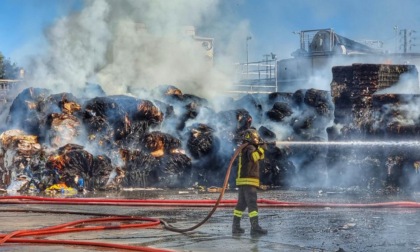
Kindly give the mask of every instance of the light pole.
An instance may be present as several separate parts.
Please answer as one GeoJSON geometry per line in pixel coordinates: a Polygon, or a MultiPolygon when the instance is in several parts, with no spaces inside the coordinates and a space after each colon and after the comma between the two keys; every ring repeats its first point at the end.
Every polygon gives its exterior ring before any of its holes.
{"type": "Polygon", "coordinates": [[[248,78],[249,69],[248,67],[249,63],[248,52],[248,41],[252,39],[252,38],[251,36],[247,36],[246,39],[246,59],[247,63],[246,61],[247,69],[247,80],[248,78]]]}
{"type": "Polygon", "coordinates": [[[398,51],[398,32],[399,28],[398,26],[394,26],[393,28],[395,33],[395,53],[399,52],[398,51]]]}

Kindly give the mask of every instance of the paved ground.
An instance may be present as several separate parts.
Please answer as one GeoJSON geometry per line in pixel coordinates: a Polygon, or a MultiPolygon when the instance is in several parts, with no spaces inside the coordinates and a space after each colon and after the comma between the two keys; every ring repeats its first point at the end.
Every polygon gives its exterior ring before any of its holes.
{"type": "MultiPolygon", "coordinates": [[[[56,235],[42,238],[49,239],[67,239],[116,243],[145,246],[183,251],[250,251],[254,252],[273,251],[414,251],[420,251],[420,208],[337,208],[324,207],[320,208],[260,208],[261,225],[269,230],[268,236],[251,237],[249,233],[249,221],[245,217],[241,224],[248,232],[238,237],[231,236],[232,208],[219,208],[206,224],[187,234],[174,233],[164,229],[160,226],[148,229],[132,229],[97,231],[56,235]]],[[[38,228],[91,217],[88,213],[121,214],[145,216],[165,219],[176,227],[185,228],[193,226],[204,218],[210,210],[209,208],[171,208],[112,206],[84,206],[8,204],[0,204],[0,232],[7,233],[16,230],[38,228]],[[62,211],[78,212],[78,214],[63,214],[62,211]],[[48,210],[52,213],[39,213],[38,210],[48,210]],[[32,212],[19,212],[23,209],[35,211],[32,212]]],[[[260,198],[273,199],[285,201],[350,203],[402,201],[420,201],[420,194],[384,196],[371,195],[363,192],[347,191],[326,191],[288,190],[286,191],[263,191],[258,194],[260,198]]],[[[205,193],[187,193],[175,191],[146,191],[142,192],[123,192],[106,195],[112,198],[210,199],[216,199],[219,194],[205,193]]],[[[116,250],[91,247],[72,246],[7,244],[0,247],[0,251],[96,251],[114,251],[116,250]]],[[[227,192],[224,199],[232,199],[236,197],[236,192],[227,192]]]]}

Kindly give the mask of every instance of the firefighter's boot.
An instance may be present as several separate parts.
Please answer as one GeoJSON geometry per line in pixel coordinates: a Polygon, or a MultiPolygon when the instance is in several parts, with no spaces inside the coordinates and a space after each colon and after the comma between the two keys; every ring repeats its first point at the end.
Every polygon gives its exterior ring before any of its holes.
{"type": "Polygon", "coordinates": [[[232,234],[242,234],[246,231],[244,229],[240,227],[240,224],[241,218],[237,216],[234,216],[233,219],[232,230],[232,234]]]}
{"type": "Polygon", "coordinates": [[[255,216],[250,218],[251,226],[251,235],[263,235],[267,234],[267,230],[260,227],[259,225],[258,216],[255,216]]]}

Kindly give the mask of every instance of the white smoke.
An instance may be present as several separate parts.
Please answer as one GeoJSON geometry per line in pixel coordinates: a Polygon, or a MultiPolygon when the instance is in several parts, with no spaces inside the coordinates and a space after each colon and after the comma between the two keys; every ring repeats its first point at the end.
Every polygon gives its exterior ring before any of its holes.
{"type": "Polygon", "coordinates": [[[31,79],[27,82],[32,86],[51,88],[55,91],[65,91],[74,93],[88,82],[96,82],[102,86],[107,95],[131,93],[136,96],[141,94],[141,90],[150,89],[158,85],[167,84],[175,85],[185,93],[193,93],[200,96],[209,97],[230,85],[234,62],[242,45],[236,37],[246,36],[248,27],[247,22],[226,22],[221,13],[222,7],[218,0],[195,1],[189,0],[166,1],[162,0],[124,0],[120,1],[106,0],[88,1],[80,12],[60,19],[47,30],[46,34],[49,45],[46,53],[31,60],[29,71],[31,79]],[[214,62],[205,56],[204,47],[193,38],[197,37],[214,38],[214,62]],[[186,34],[186,29],[193,29],[194,33],[186,34]],[[200,31],[208,31],[208,34],[201,34],[200,31]],[[215,27],[222,28],[218,31],[215,27]]]}
{"type": "Polygon", "coordinates": [[[31,76],[28,82],[31,86],[51,88],[53,90],[70,92],[78,87],[84,85],[87,80],[93,77],[98,68],[105,64],[105,55],[107,48],[107,44],[112,37],[105,20],[109,13],[109,6],[103,1],[92,1],[82,12],[58,20],[46,33],[49,46],[45,54],[33,60],[33,66],[29,69],[31,76]]]}

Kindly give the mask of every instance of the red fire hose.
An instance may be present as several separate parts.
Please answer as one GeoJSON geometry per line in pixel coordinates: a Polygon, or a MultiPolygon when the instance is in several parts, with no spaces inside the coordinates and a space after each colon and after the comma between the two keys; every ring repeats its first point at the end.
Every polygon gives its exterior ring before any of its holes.
{"type": "MultiPolygon", "coordinates": [[[[91,198],[54,198],[30,196],[0,196],[0,202],[4,204],[48,204],[71,205],[101,205],[124,206],[139,206],[146,207],[150,206],[169,207],[211,207],[218,203],[218,207],[232,207],[236,205],[237,200],[173,200],[161,199],[157,200],[151,199],[144,200],[126,199],[113,199],[91,198]]],[[[375,203],[329,203],[297,202],[283,201],[264,199],[258,199],[258,206],[262,208],[282,208],[286,207],[307,208],[309,207],[316,208],[332,207],[337,208],[420,208],[420,202],[408,201],[381,202],[375,203]]]]}
{"type": "Polygon", "coordinates": [[[160,225],[160,220],[156,219],[141,217],[128,217],[107,217],[101,218],[80,220],[50,227],[32,230],[20,230],[7,234],[0,234],[0,245],[6,242],[15,243],[35,243],[50,244],[83,245],[105,247],[129,250],[142,251],[149,251],[153,252],[162,251],[171,251],[173,250],[160,249],[138,246],[132,246],[128,245],[86,241],[66,240],[27,239],[17,238],[14,237],[36,236],[43,235],[85,231],[104,230],[114,229],[135,228],[142,228],[160,225]],[[88,224],[102,223],[104,222],[108,223],[111,222],[124,222],[124,224],[112,225],[101,225],[85,226],[88,224]],[[134,223],[128,224],[125,222],[134,222],[134,221],[142,223],[134,223]]]}

